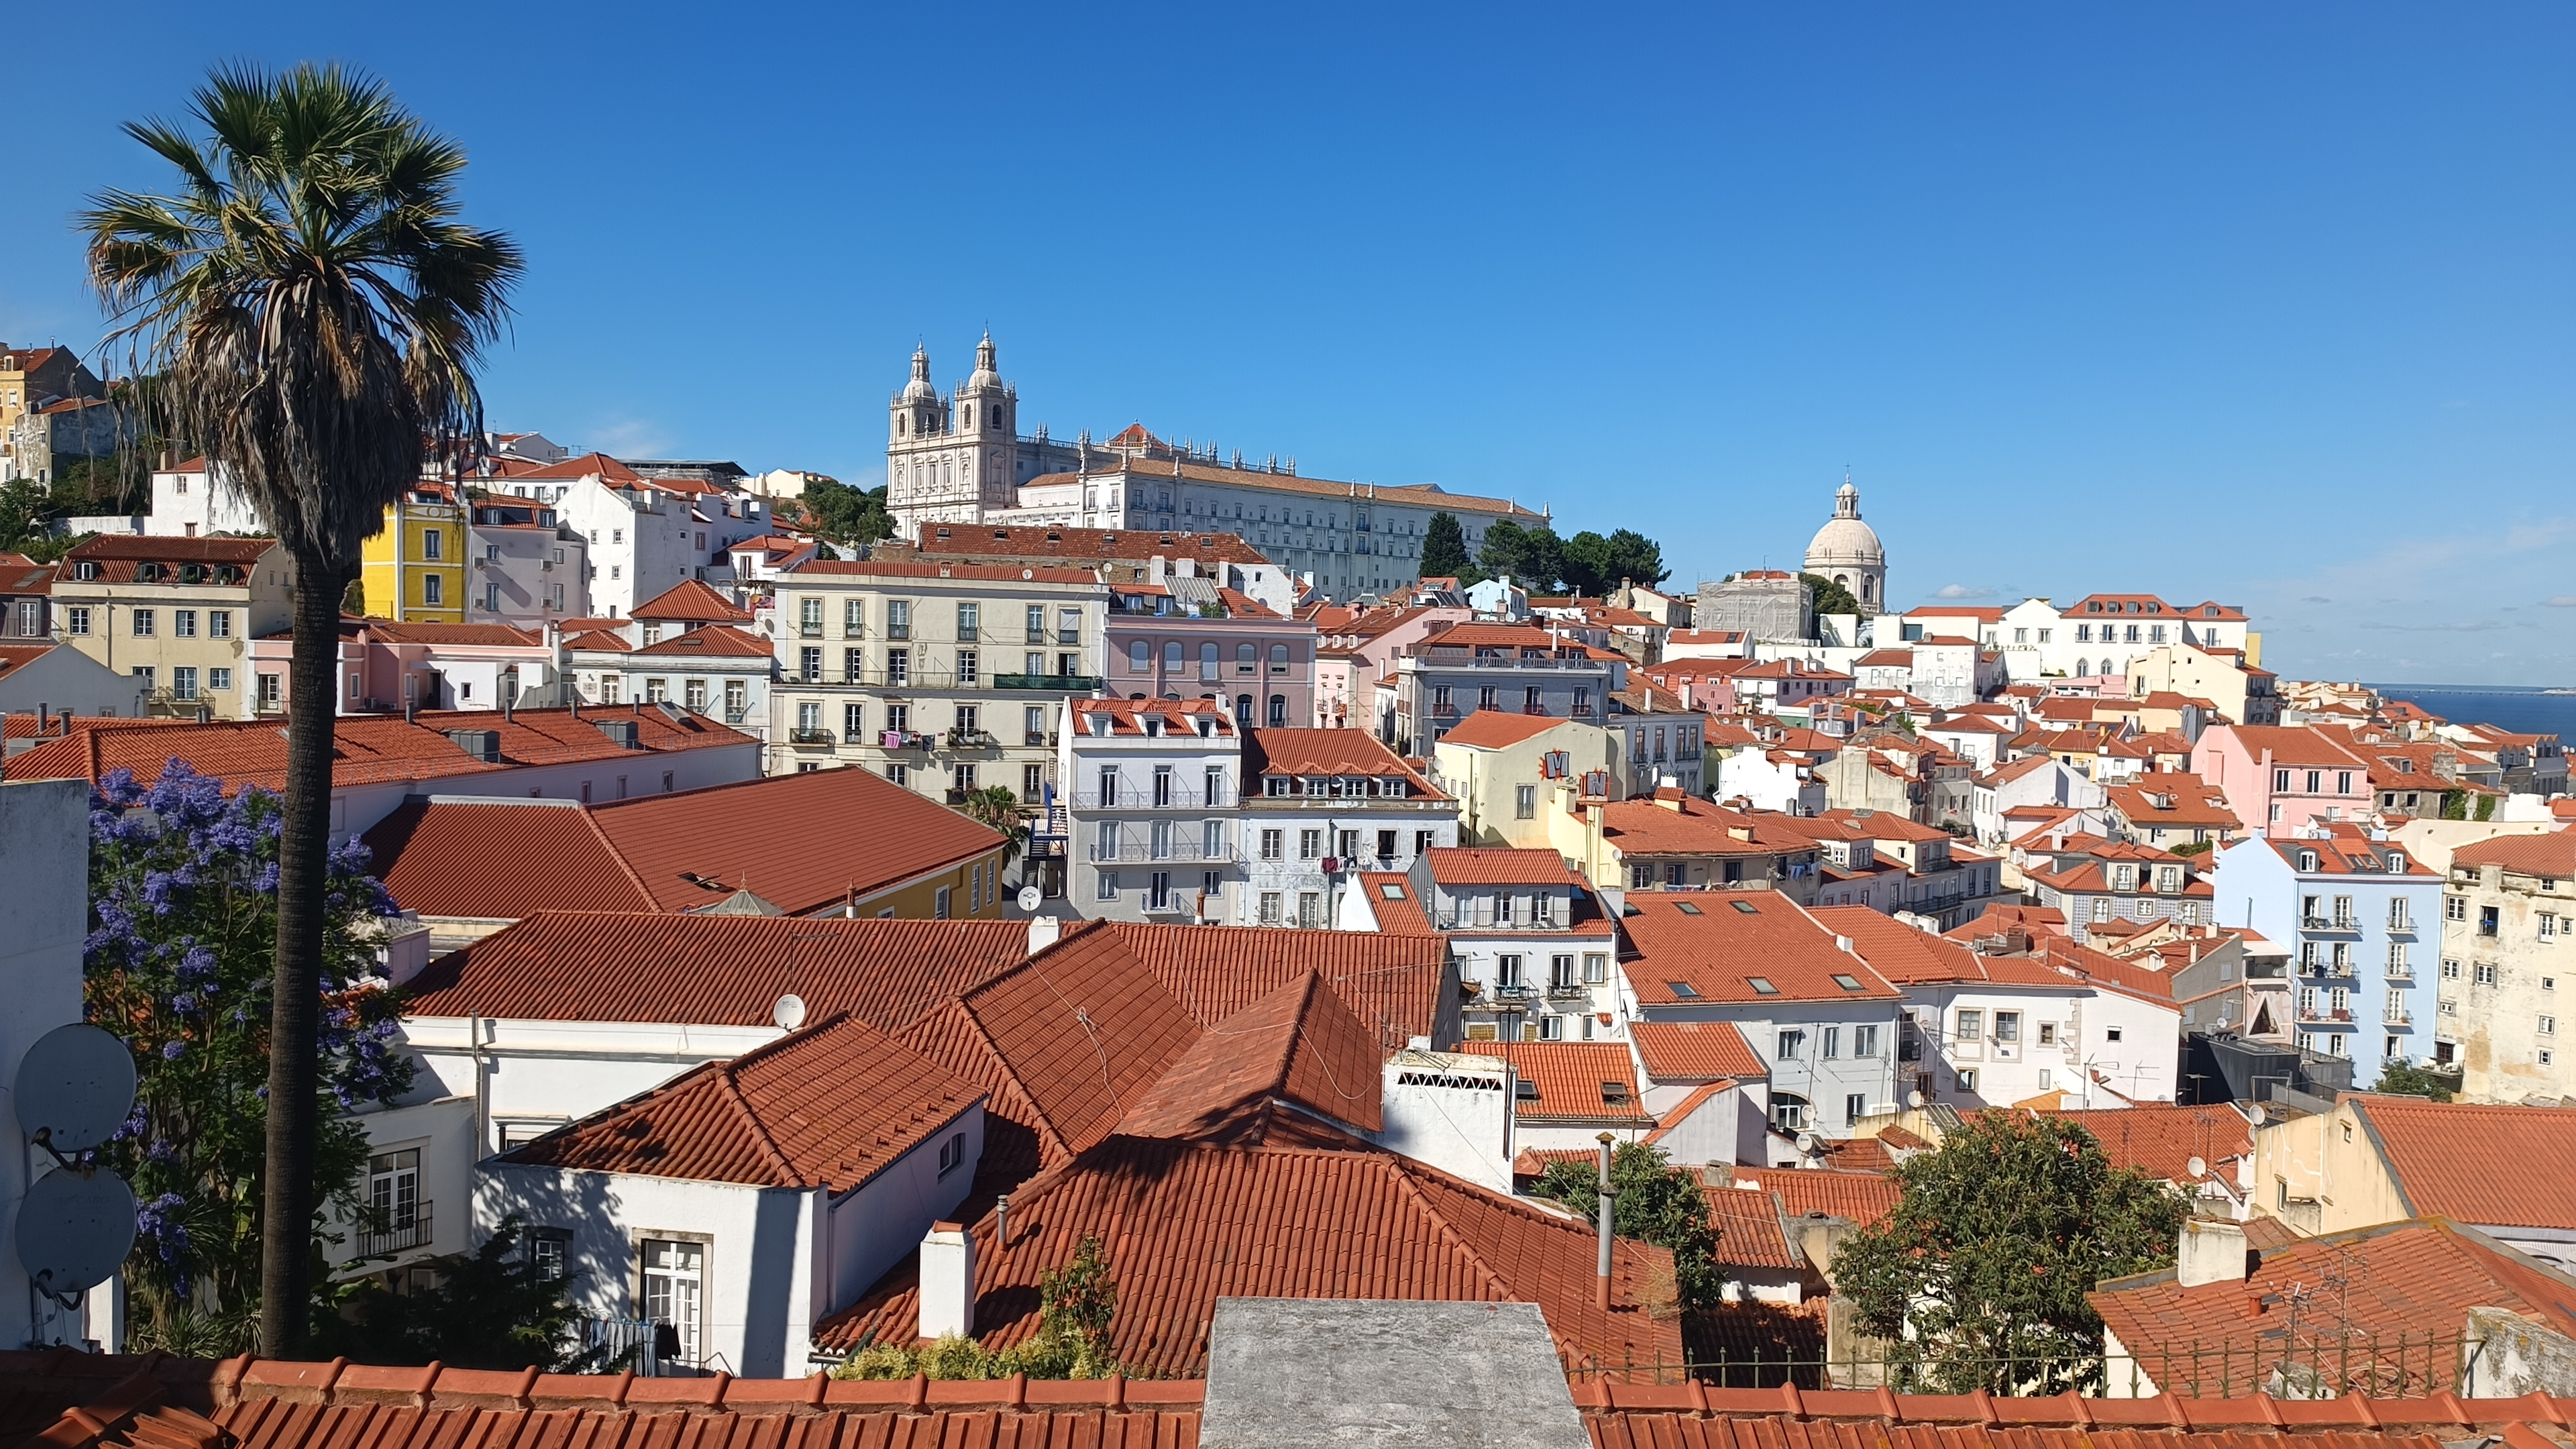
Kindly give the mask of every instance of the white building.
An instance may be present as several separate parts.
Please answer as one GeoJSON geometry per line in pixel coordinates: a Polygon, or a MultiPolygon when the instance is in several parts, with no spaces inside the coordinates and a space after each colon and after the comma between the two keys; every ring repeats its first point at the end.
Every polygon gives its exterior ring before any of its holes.
{"type": "Polygon", "coordinates": [[[1405,873],[1423,852],[1457,845],[1458,804],[1375,739],[1358,729],[1254,729],[1247,734],[1243,768],[1242,834],[1245,886],[1235,914],[1236,923],[1327,929],[1339,918],[1342,893],[1356,886],[1360,872],[1405,873]]]}
{"type": "Polygon", "coordinates": [[[1836,494],[1836,514],[1814,534],[1805,556],[1805,572],[1829,578],[1849,590],[1868,617],[1884,612],[1886,597],[1886,553],[1875,531],[1861,519],[1857,490],[1848,477],[1836,494]]]}
{"type": "Polygon", "coordinates": [[[587,545],[591,608],[613,616],[628,614],[635,604],[691,579],[725,583],[732,581],[732,546],[773,531],[768,501],[758,495],[684,477],[649,476],[613,458],[595,452],[496,480],[494,485],[514,495],[543,501],[551,494],[559,522],[580,535],[587,545]]]}
{"type": "MultiPolygon", "coordinates": [[[[1470,1037],[1479,1040],[1590,1041],[1618,1036],[1617,936],[1612,922],[1588,884],[1552,849],[1484,848],[1435,849],[1417,856],[1402,882],[1415,906],[1404,924],[1447,934],[1460,976],[1470,1037]]],[[[1345,926],[1385,930],[1391,911],[1375,910],[1367,922],[1345,902],[1345,926]]],[[[1382,893],[1387,883],[1371,875],[1360,894],[1382,893]]]]}
{"type": "Polygon", "coordinates": [[[2059,1090],[2081,1099],[2085,1086],[2075,1027],[2097,994],[2093,988],[2029,956],[1981,956],[1967,946],[1858,907],[1818,908],[1816,920],[1853,942],[1855,951],[1906,997],[1898,1049],[1907,1091],[1921,1091],[1927,1103],[1947,1104],[1963,1112],[2013,1105],[2059,1090]]]}
{"type": "Polygon", "coordinates": [[[199,456],[153,472],[151,510],[141,521],[141,531],[150,535],[204,537],[221,534],[260,535],[267,533],[245,495],[224,478],[209,471],[206,461],[199,456]]]}
{"type": "Polygon", "coordinates": [[[562,524],[553,508],[532,503],[496,504],[474,503],[467,539],[471,570],[466,589],[466,620],[470,623],[498,623],[529,629],[591,615],[587,535],[562,524]]]}
{"type": "Polygon", "coordinates": [[[1097,918],[1220,921],[1238,918],[1243,872],[1240,854],[1243,733],[1228,710],[1206,701],[1090,699],[1066,702],[1058,735],[1058,765],[1067,849],[1061,893],[1070,913],[1097,918]]]}
{"type": "Polygon", "coordinates": [[[1432,514],[1446,511],[1459,521],[1471,554],[1493,522],[1507,518],[1533,527],[1548,522],[1549,512],[1502,500],[1446,492],[1434,484],[1394,487],[1299,477],[1293,459],[1248,463],[1239,452],[1222,461],[1214,444],[1168,444],[1137,425],[1096,446],[1086,433],[1070,445],[1052,440],[1044,428],[1021,433],[1017,389],[1000,377],[990,336],[979,343],[974,373],[946,396],[932,382],[927,351],[915,351],[907,385],[890,400],[886,484],[900,537],[916,537],[922,522],[1032,524],[1119,530],[1238,533],[1331,600],[1398,595],[1419,579],[1419,549],[1432,514]]]}

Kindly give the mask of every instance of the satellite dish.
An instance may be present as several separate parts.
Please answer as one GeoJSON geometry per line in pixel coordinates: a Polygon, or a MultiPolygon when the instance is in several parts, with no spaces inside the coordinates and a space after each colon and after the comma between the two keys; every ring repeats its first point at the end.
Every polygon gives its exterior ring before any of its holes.
{"type": "Polygon", "coordinates": [[[1802,1155],[1814,1155],[1817,1150],[1817,1138],[1812,1131],[1802,1131],[1797,1135],[1796,1146],[1802,1155]]]}
{"type": "Polygon", "coordinates": [[[790,992],[778,998],[773,1009],[773,1021],[781,1028],[790,1031],[798,1029],[807,1018],[807,1005],[799,996],[790,992]]]}
{"type": "Polygon", "coordinates": [[[107,1280],[130,1253],[135,1239],[136,1200],[129,1186],[113,1172],[57,1170],[32,1183],[20,1205],[16,1231],[17,1253],[36,1289],[58,1295],[75,1293],[107,1280]]]}
{"type": "Polygon", "coordinates": [[[84,1023],[58,1027],[41,1037],[23,1057],[16,1079],[15,1108],[23,1131],[31,1139],[40,1138],[57,1153],[73,1153],[100,1146],[122,1126],[133,1109],[137,1077],[131,1053],[126,1044],[102,1029],[84,1023]]]}
{"type": "Polygon", "coordinates": [[[1017,906],[1023,911],[1036,911],[1042,903],[1042,894],[1036,885],[1025,885],[1019,891],[1016,898],[1017,906]]]}
{"type": "Polygon", "coordinates": [[[2206,1176],[2208,1169],[2206,1161],[2200,1156],[2194,1155],[2187,1160],[2186,1167],[2187,1173],[2195,1180],[2206,1176]]]}
{"type": "Polygon", "coordinates": [[[2259,1127],[2265,1123],[2267,1119],[2266,1109],[2259,1103],[2253,1105],[2250,1110],[2250,1117],[2252,1124],[2259,1127]]]}
{"type": "Polygon", "coordinates": [[[1908,1092],[1906,1100],[1909,1108],[1919,1110],[1926,1104],[1924,1094],[1917,1088],[1908,1092]]]}

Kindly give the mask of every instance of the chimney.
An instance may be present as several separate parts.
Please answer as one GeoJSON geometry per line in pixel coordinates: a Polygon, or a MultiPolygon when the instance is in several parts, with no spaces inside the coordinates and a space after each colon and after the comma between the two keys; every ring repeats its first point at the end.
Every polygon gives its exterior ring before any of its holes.
{"type": "Polygon", "coordinates": [[[2179,1237],[2176,1276],[2178,1286],[2187,1288],[2222,1282],[2244,1282],[2249,1277],[2253,1259],[2243,1226],[2233,1221],[2195,1218],[2185,1221],[2179,1237]]]}
{"type": "Polygon", "coordinates": [[[1846,954],[1853,954],[1853,940],[1850,936],[1838,934],[1835,938],[1836,949],[1846,954]]]}
{"type": "Polygon", "coordinates": [[[936,1339],[951,1335],[971,1338],[973,1331],[975,1252],[971,1235],[956,1221],[936,1221],[919,1248],[919,1338],[936,1339]]]}
{"type": "Polygon", "coordinates": [[[1002,1194],[997,1197],[995,1209],[996,1232],[995,1239],[997,1252],[1006,1252],[1009,1245],[1008,1226],[1009,1198],[1008,1194],[1002,1194]]]}
{"type": "Polygon", "coordinates": [[[1028,954],[1032,956],[1056,943],[1061,937],[1061,920],[1048,914],[1030,918],[1028,925],[1028,954]]]}
{"type": "Polygon", "coordinates": [[[1596,1284],[1596,1307],[1605,1312],[1610,1309],[1613,1248],[1613,1226],[1615,1195],[1611,1177],[1614,1138],[1606,1131],[1598,1134],[1599,1151],[1597,1171],[1598,1209],[1597,1229],[1598,1245],[1596,1284]]]}

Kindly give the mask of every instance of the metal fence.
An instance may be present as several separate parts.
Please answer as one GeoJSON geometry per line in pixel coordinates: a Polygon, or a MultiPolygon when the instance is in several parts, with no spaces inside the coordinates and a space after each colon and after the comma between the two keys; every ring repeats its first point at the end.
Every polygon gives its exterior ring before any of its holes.
{"type": "MultiPolygon", "coordinates": [[[[1895,1353],[1835,1358],[1824,1353],[1822,1323],[1784,1314],[1772,1341],[1703,1346],[1683,1357],[1565,1357],[1565,1370],[1573,1380],[1649,1384],[1703,1383],[1711,1387],[1764,1389],[1792,1385],[1804,1390],[1889,1388],[1908,1393],[1968,1393],[1980,1388],[2000,1396],[2034,1396],[2074,1391],[2087,1396],[2229,1398],[2265,1394],[2278,1398],[2325,1399],[2352,1395],[2399,1399],[2471,1391],[2471,1366],[2480,1345],[2458,1333],[2297,1333],[2278,1329],[2247,1339],[2169,1344],[2133,1353],[2057,1358],[1895,1353]]],[[[1686,1331],[1685,1341],[1707,1336],[1686,1331]]]]}

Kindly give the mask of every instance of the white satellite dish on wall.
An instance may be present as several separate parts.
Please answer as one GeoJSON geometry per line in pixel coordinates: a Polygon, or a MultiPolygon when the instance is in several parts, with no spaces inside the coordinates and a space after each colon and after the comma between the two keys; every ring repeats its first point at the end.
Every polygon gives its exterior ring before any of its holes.
{"type": "Polygon", "coordinates": [[[130,1253],[136,1236],[136,1202],[130,1187],[115,1173],[104,1171],[56,1170],[33,1182],[20,1205],[15,1237],[18,1256],[36,1289],[58,1296],[76,1293],[107,1280],[130,1253]]]}
{"type": "Polygon", "coordinates": [[[1024,885],[1017,894],[1016,901],[1019,909],[1026,912],[1035,912],[1042,904],[1042,895],[1037,885],[1024,885]]]}
{"type": "Polygon", "coordinates": [[[784,1030],[793,1031],[801,1027],[807,1016],[807,1006],[799,995],[788,993],[778,998],[773,1009],[773,1022],[784,1030]]]}
{"type": "Polygon", "coordinates": [[[2207,1175],[2208,1169],[2206,1161],[2200,1156],[2194,1155],[2187,1160],[2186,1169],[2189,1176],[2196,1180],[2207,1175]]]}
{"type": "Polygon", "coordinates": [[[1909,1108],[1919,1110],[1925,1105],[1925,1098],[1923,1093],[1918,1089],[1908,1091],[1906,1101],[1909,1108]]]}
{"type": "Polygon", "coordinates": [[[2249,1114],[2252,1125],[2260,1127],[2265,1124],[2267,1117],[2266,1109],[2258,1102],[2252,1106],[2249,1114]]]}
{"type": "Polygon", "coordinates": [[[21,1063],[15,1084],[14,1105],[24,1135],[59,1153],[77,1153],[102,1145],[124,1124],[133,1109],[137,1078],[131,1052],[125,1043],[95,1026],[71,1023],[48,1032],[30,1047],[21,1063]]]}
{"type": "Polygon", "coordinates": [[[1818,1149],[1818,1139],[1812,1131],[1800,1131],[1795,1140],[1798,1151],[1803,1155],[1814,1156],[1818,1149]]]}

